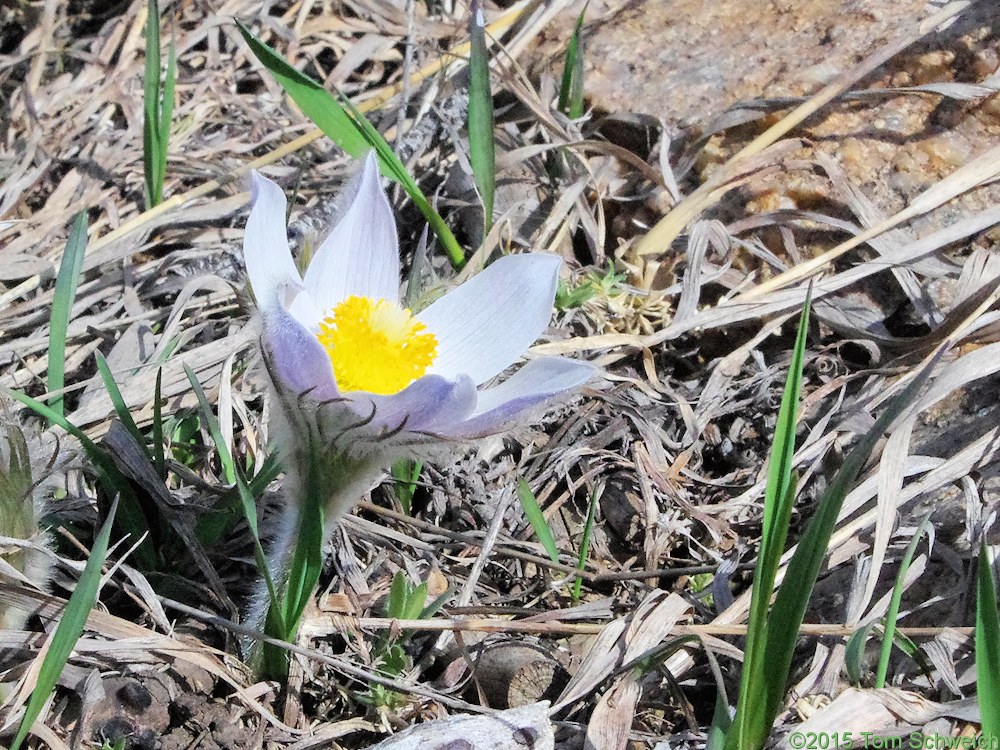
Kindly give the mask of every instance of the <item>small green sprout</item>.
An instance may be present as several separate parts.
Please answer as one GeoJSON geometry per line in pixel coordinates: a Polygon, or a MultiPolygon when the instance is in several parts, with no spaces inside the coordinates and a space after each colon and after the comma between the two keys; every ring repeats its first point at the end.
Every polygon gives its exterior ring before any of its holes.
{"type": "MultiPolygon", "coordinates": [[[[401,620],[425,619],[433,616],[444,604],[452,593],[451,588],[427,605],[428,586],[426,581],[414,586],[400,570],[394,576],[383,611],[384,617],[401,620]]],[[[381,635],[374,649],[376,665],[380,674],[392,678],[399,677],[412,668],[412,660],[405,647],[405,641],[411,631],[404,630],[398,633],[386,631],[381,635]]],[[[381,709],[393,710],[402,705],[404,698],[399,693],[380,685],[373,685],[369,691],[359,699],[363,702],[381,709]]]]}
{"type": "Polygon", "coordinates": [[[618,288],[627,278],[626,273],[616,271],[613,260],[605,272],[593,271],[586,274],[575,287],[571,287],[560,279],[556,294],[555,303],[556,308],[562,311],[578,308],[593,298],[614,296],[618,292],[618,288]]]}
{"type": "Polygon", "coordinates": [[[417,483],[423,468],[423,462],[416,460],[405,459],[395,462],[391,469],[391,475],[394,482],[395,492],[403,511],[407,515],[411,514],[412,501],[416,491],[417,483]]]}
{"type": "Polygon", "coordinates": [[[167,425],[170,437],[169,442],[171,454],[177,463],[192,469],[199,466],[205,449],[201,434],[201,418],[196,414],[190,413],[183,416],[175,416],[167,420],[167,425]]]}

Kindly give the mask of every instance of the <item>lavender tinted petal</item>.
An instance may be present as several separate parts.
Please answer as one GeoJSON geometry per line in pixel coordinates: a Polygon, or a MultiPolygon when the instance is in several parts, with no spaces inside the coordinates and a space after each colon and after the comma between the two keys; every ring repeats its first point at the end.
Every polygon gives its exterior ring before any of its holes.
{"type": "Polygon", "coordinates": [[[532,412],[584,383],[598,372],[589,364],[553,357],[532,360],[501,384],[480,392],[477,407],[467,420],[437,430],[440,436],[455,439],[473,439],[501,432],[525,420],[532,412]]]}

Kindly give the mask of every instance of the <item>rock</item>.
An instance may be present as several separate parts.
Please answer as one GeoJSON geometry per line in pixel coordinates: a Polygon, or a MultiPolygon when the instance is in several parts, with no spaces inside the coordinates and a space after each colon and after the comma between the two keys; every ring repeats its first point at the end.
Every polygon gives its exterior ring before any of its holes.
{"type": "MultiPolygon", "coordinates": [[[[585,92],[591,106],[600,112],[634,112],[664,119],[670,126],[687,127],[737,103],[754,99],[807,96],[885,44],[913,32],[936,7],[925,0],[856,0],[834,4],[817,0],[758,2],[751,0],[728,0],[724,3],[704,3],[699,0],[634,0],[628,3],[594,0],[588,7],[584,29],[585,92]]],[[[951,80],[978,81],[996,72],[1000,59],[994,26],[995,11],[988,2],[966,11],[944,34],[932,34],[883,67],[865,85],[911,86],[951,80]]],[[[532,70],[560,74],[563,51],[583,2],[572,2],[544,34],[532,62],[532,70]]],[[[892,130],[905,125],[900,117],[886,116],[882,127],[892,130]]],[[[991,99],[983,114],[995,121],[1000,104],[991,99]]]]}
{"type": "MultiPolygon", "coordinates": [[[[587,97],[597,110],[640,112],[664,118],[669,123],[684,126],[721,111],[739,101],[760,97],[800,96],[811,93],[857,61],[880,42],[915,28],[928,9],[926,0],[859,0],[834,4],[819,0],[760,2],[756,0],[729,0],[723,3],[705,3],[700,0],[643,0],[626,4],[608,0],[590,3],[585,30],[585,84],[587,97]]],[[[574,3],[544,37],[553,46],[563,46],[583,3],[574,3]]]]}
{"type": "MultiPolygon", "coordinates": [[[[852,0],[842,3],[739,0],[708,4],[695,0],[636,0],[628,3],[594,0],[588,8],[584,34],[586,95],[594,114],[630,112],[662,119],[675,146],[700,148],[681,190],[689,191],[797,102],[785,97],[807,97],[871,54],[916,32],[921,21],[941,7],[923,0],[852,0]],[[710,121],[737,103],[751,103],[756,118],[714,133],[710,121]]],[[[861,91],[935,84],[982,84],[985,88],[966,100],[932,93],[874,93],[830,103],[790,135],[804,137],[803,147],[782,161],[782,168],[754,177],[699,218],[718,218],[725,222],[780,210],[810,210],[859,223],[847,185],[869,204],[870,223],[904,209],[919,194],[1000,142],[1000,95],[983,94],[1000,83],[1000,34],[995,3],[979,2],[964,10],[948,28],[921,38],[853,87],[861,91]],[[823,160],[842,174],[832,178],[823,160]]],[[[921,237],[1000,202],[1000,184],[978,188],[911,222],[895,240],[906,242],[906,233],[921,237]]],[[[531,65],[534,71],[560,74],[562,52],[582,3],[574,3],[552,24],[531,65]]],[[[876,331],[897,314],[893,297],[885,295],[885,278],[858,287],[877,319],[861,326],[876,331]]],[[[819,254],[845,238],[842,232],[795,232],[802,256],[819,254]]],[[[793,263],[777,231],[754,232],[784,262],[793,263]]],[[[640,154],[655,161],[655,152],[640,154]]]]}
{"type": "Polygon", "coordinates": [[[554,743],[553,729],[547,715],[548,703],[543,702],[498,712],[492,715],[457,715],[413,726],[368,749],[370,750],[552,750],[554,743]]]}
{"type": "MultiPolygon", "coordinates": [[[[738,102],[810,95],[872,52],[916,29],[935,8],[923,0],[868,0],[834,4],[811,0],[795,3],[730,0],[725,3],[703,3],[696,0],[641,0],[625,5],[604,0],[590,3],[585,28],[585,90],[590,105],[596,112],[632,112],[661,118],[672,131],[684,130],[689,141],[704,123],[738,102]]],[[[935,95],[900,95],[834,103],[806,123],[805,134],[815,140],[811,148],[836,157],[856,186],[862,186],[884,211],[898,210],[922,190],[1000,140],[1000,95],[960,102],[935,95]]],[[[857,87],[869,89],[947,82],[980,83],[1000,67],[1000,39],[996,27],[996,12],[991,3],[980,3],[967,10],[944,32],[931,34],[899,54],[857,87]]],[[[582,3],[573,3],[548,30],[531,67],[557,75],[561,71],[561,53],[582,3]]],[[[806,207],[830,191],[806,185],[799,176],[793,189],[761,201],[761,208],[806,207]]],[[[741,128],[707,146],[702,172],[726,158],[761,128],[741,128]]],[[[772,184],[751,186],[752,197],[762,197],[774,189],[772,184]]]]}

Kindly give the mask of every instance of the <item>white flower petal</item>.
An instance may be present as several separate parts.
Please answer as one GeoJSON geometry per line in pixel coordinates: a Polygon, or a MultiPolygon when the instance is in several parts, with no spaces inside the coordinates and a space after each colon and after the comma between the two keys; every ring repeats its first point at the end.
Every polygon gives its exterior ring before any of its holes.
{"type": "Polygon", "coordinates": [[[500,258],[480,273],[432,304],[416,316],[438,339],[438,354],[429,372],[448,378],[467,373],[476,384],[484,383],[513,363],[544,331],[550,320],[561,261],[556,255],[524,254],[500,258]]]}
{"type": "Polygon", "coordinates": [[[306,272],[304,282],[313,300],[325,314],[348,296],[354,295],[397,302],[400,279],[398,241],[391,207],[380,185],[378,163],[373,153],[369,153],[361,172],[352,185],[341,197],[345,208],[335,227],[316,252],[306,272]]]}
{"type": "Polygon", "coordinates": [[[286,294],[292,299],[285,306],[288,313],[308,331],[316,335],[319,330],[319,324],[323,317],[323,312],[315,302],[307,290],[303,288],[298,290],[289,290],[286,294]]]}
{"type": "Polygon", "coordinates": [[[248,275],[258,307],[266,312],[278,304],[280,288],[289,282],[300,283],[301,279],[293,261],[288,243],[286,225],[286,197],[278,185],[256,172],[251,171],[252,207],[246,226],[244,238],[244,258],[248,275]]]}
{"type": "Polygon", "coordinates": [[[543,357],[530,361],[503,383],[480,392],[476,408],[470,417],[463,422],[449,426],[443,426],[437,431],[444,437],[462,439],[476,438],[500,432],[523,420],[526,413],[536,408],[593,378],[597,370],[589,364],[555,357],[543,357]]]}

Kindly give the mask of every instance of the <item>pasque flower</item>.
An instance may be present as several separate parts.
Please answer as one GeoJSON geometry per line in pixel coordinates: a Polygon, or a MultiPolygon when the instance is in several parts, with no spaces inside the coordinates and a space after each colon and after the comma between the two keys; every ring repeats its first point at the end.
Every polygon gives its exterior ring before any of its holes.
{"type": "MultiPolygon", "coordinates": [[[[271,575],[279,596],[269,606],[262,597],[252,617],[264,621],[267,634],[291,641],[321,569],[324,530],[356,502],[385,468],[400,458],[421,456],[444,441],[463,441],[495,434],[521,422],[541,406],[594,376],[589,364],[553,357],[532,359],[499,384],[482,387],[513,364],[544,331],[550,319],[560,265],[556,255],[530,254],[506,256],[415,314],[401,305],[398,243],[392,210],[380,185],[377,160],[370,154],[342,200],[341,216],[301,275],[292,257],[285,227],[286,199],[278,185],[256,173],[252,174],[253,206],[245,229],[244,254],[247,272],[262,320],[261,351],[278,402],[275,432],[286,474],[287,513],[271,552],[271,575]]],[[[264,647],[263,671],[279,678],[286,664],[284,656],[264,647]]]]}
{"type": "Polygon", "coordinates": [[[246,229],[244,252],[248,275],[263,319],[262,347],[271,377],[288,410],[317,409],[317,424],[333,442],[339,429],[353,433],[349,438],[359,454],[384,447],[444,439],[463,440],[495,434],[519,422],[526,414],[593,376],[591,365],[557,357],[534,358],[500,384],[478,389],[513,364],[544,331],[550,318],[561,260],[554,255],[530,254],[506,256],[414,315],[399,303],[399,257],[395,225],[389,202],[380,186],[376,158],[370,154],[343,205],[341,217],[301,277],[290,253],[285,227],[286,198],[276,183],[253,173],[253,206],[246,229]]]}

